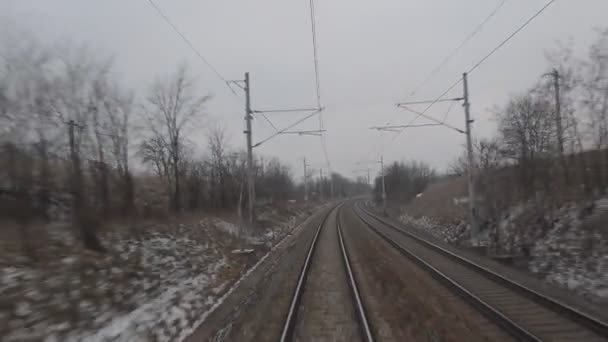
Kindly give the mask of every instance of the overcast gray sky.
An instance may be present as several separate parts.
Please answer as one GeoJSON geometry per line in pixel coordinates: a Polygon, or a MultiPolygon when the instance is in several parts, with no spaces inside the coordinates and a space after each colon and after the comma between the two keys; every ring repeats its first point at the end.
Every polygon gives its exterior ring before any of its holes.
{"type": "MultiPolygon", "coordinates": [[[[510,0],[472,41],[423,88],[412,99],[408,95],[448,53],[464,39],[498,4],[500,0],[342,0],[322,1],[316,0],[321,89],[329,155],[334,170],[351,177],[357,161],[377,159],[381,152],[387,161],[416,159],[424,161],[441,170],[461,153],[464,136],[444,128],[434,127],[407,130],[391,143],[394,134],[371,131],[368,127],[389,123],[402,124],[413,116],[396,110],[394,103],[402,100],[434,98],[542,6],[547,0],[510,0]]],[[[308,107],[316,105],[308,0],[232,0],[212,1],[178,0],[154,0],[226,79],[241,79],[245,70],[251,73],[253,109],[308,107]]],[[[208,107],[209,114],[226,126],[233,146],[244,145],[243,129],[243,102],[233,96],[208,67],[204,65],[157,14],[146,0],[114,0],[94,1],[72,0],[0,0],[0,22],[30,31],[42,39],[51,41],[67,39],[85,43],[100,54],[115,56],[115,65],[126,82],[140,93],[157,75],[172,72],[180,62],[187,61],[200,81],[201,91],[215,95],[208,107]]],[[[556,40],[574,39],[577,54],[584,55],[595,37],[594,28],[607,26],[608,0],[559,0],[470,76],[470,88],[475,137],[488,137],[496,131],[490,107],[504,104],[508,96],[522,91],[535,83],[550,66],[545,60],[544,51],[555,46],[556,40]]],[[[291,165],[295,175],[301,175],[301,158],[305,156],[313,164],[321,165],[323,161],[320,139],[316,137],[281,136],[259,147],[256,152],[269,156],[276,155],[291,165]]],[[[255,142],[272,133],[272,128],[260,118],[254,122],[255,142]]],[[[463,109],[457,105],[449,113],[448,122],[463,127],[463,109]]],[[[271,116],[278,126],[300,118],[286,113],[271,116]]],[[[428,113],[441,118],[448,105],[438,105],[428,113]]],[[[318,121],[314,118],[301,125],[301,129],[317,129],[318,121]]],[[[459,86],[450,95],[461,96],[459,86]]]]}

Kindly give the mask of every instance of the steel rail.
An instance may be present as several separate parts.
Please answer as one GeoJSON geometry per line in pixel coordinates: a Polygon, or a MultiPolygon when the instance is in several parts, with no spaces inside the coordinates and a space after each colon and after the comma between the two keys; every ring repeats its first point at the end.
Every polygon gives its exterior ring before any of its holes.
{"type": "Polygon", "coordinates": [[[515,338],[520,341],[543,341],[538,337],[523,327],[506,316],[482,299],[465,288],[449,276],[418,256],[409,249],[388,236],[372,225],[369,221],[365,219],[355,210],[354,212],[364,224],[383,239],[393,246],[400,252],[418,264],[430,273],[436,279],[452,289],[462,298],[481,312],[488,318],[498,325],[515,338]]]}
{"type": "Polygon", "coordinates": [[[314,254],[320,234],[332,212],[336,210],[336,218],[337,232],[339,240],[341,253],[345,268],[353,301],[353,305],[357,314],[359,325],[364,341],[369,342],[374,341],[369,322],[353,272],[345,243],[342,235],[340,219],[340,211],[342,204],[328,211],[328,212],[317,229],[310,246],[291,300],[290,308],[283,326],[282,334],[280,340],[282,342],[292,341],[297,321],[297,314],[302,298],[314,254]]]}
{"type": "Polygon", "coordinates": [[[389,227],[451,258],[468,267],[473,269],[490,279],[503,284],[510,289],[516,291],[539,304],[551,310],[556,313],[569,318],[573,321],[583,326],[601,336],[608,338],[608,323],[581,311],[580,310],[558,300],[542,294],[539,292],[504,276],[463,256],[457,254],[449,250],[423,238],[405,230],[363,208],[358,207],[364,212],[371,217],[389,227]]]}
{"type": "Polygon", "coordinates": [[[341,206],[336,214],[338,236],[342,253],[343,259],[349,280],[349,285],[353,295],[354,306],[357,312],[360,327],[365,341],[369,342],[373,342],[374,340],[369,322],[361,297],[352,269],[350,261],[343,237],[340,215],[341,206]]]}
{"type": "Polygon", "coordinates": [[[310,246],[297,283],[291,302],[290,306],[283,328],[280,340],[282,342],[293,341],[293,334],[297,320],[297,312],[304,291],[304,287],[310,267],[313,254],[316,247],[317,241],[321,231],[331,213],[333,212],[334,208],[332,208],[327,213],[317,229],[310,246]]]}

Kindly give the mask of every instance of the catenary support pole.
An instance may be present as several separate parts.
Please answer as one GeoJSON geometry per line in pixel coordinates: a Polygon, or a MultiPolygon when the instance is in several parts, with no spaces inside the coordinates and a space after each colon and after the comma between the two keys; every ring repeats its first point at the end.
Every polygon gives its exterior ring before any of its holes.
{"type": "Polygon", "coordinates": [[[319,168],[319,189],[320,201],[323,201],[323,169],[321,168],[319,168]]]}
{"type": "Polygon", "coordinates": [[[466,131],[467,148],[468,170],[467,174],[468,180],[468,204],[469,208],[468,213],[469,222],[471,230],[471,235],[474,239],[478,234],[478,227],[477,225],[475,208],[476,202],[474,178],[475,167],[471,130],[471,126],[473,121],[470,117],[470,108],[467,73],[463,73],[464,96],[463,94],[464,104],[466,131]]]}
{"type": "Polygon", "coordinates": [[[255,219],[255,186],[253,158],[252,135],[252,113],[250,99],[250,92],[249,73],[246,71],[244,81],[245,85],[244,88],[246,96],[246,114],[245,118],[246,124],[246,129],[245,133],[247,138],[247,178],[248,200],[248,213],[249,222],[253,223],[255,219]]]}
{"type": "Polygon", "coordinates": [[[558,145],[558,151],[562,157],[564,153],[564,147],[563,130],[561,112],[560,89],[559,78],[560,78],[558,69],[553,69],[553,71],[551,74],[554,80],[555,100],[555,111],[556,109],[555,115],[557,135],[558,145]]]}
{"type": "Polygon", "coordinates": [[[387,199],[385,183],[385,174],[384,167],[383,156],[381,156],[380,159],[381,168],[382,182],[382,191],[383,211],[385,215],[386,213],[386,205],[387,199]]]}
{"type": "Polygon", "coordinates": [[[304,181],[304,199],[306,206],[308,203],[308,183],[307,168],[306,159],[304,156],[303,163],[304,181]]]}

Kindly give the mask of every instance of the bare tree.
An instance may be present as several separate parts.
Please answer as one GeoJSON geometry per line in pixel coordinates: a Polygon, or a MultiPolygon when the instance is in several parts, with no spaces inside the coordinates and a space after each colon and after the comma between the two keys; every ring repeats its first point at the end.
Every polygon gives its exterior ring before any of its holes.
{"type": "MultiPolygon", "coordinates": [[[[265,172],[260,172],[259,179],[257,182],[259,188],[258,193],[261,197],[267,197],[271,202],[278,201],[283,201],[287,200],[294,190],[294,186],[290,168],[284,164],[277,158],[270,158],[262,167],[265,172]]],[[[324,181],[326,188],[329,184],[329,180],[324,181]]],[[[324,186],[320,181],[318,187],[324,186]]],[[[325,193],[330,193],[326,189],[325,193]]]]}
{"type": "Polygon", "coordinates": [[[219,203],[215,204],[224,209],[227,205],[227,191],[226,187],[227,179],[227,168],[225,159],[226,149],[225,129],[221,126],[217,125],[209,130],[208,137],[208,147],[210,151],[211,179],[211,194],[219,203]]]}
{"type": "Polygon", "coordinates": [[[187,191],[187,205],[189,210],[193,211],[201,208],[205,204],[204,193],[206,192],[205,179],[207,171],[203,160],[192,160],[188,165],[186,171],[185,183],[187,191]]]}
{"type": "Polygon", "coordinates": [[[97,109],[93,116],[93,130],[97,144],[99,165],[101,169],[101,192],[106,201],[105,206],[108,206],[109,165],[113,164],[117,173],[122,193],[121,198],[121,210],[124,215],[130,215],[134,208],[134,186],[129,164],[129,119],[132,111],[133,101],[133,94],[125,90],[117,83],[112,83],[107,79],[101,79],[95,85],[95,90],[97,109]],[[110,150],[107,158],[105,149],[110,150]]]}
{"type": "Polygon", "coordinates": [[[49,163],[49,155],[52,148],[57,146],[59,136],[58,132],[59,120],[52,112],[52,103],[55,99],[52,79],[46,69],[57,59],[52,52],[33,39],[27,36],[23,36],[17,41],[6,41],[2,44],[7,49],[2,51],[4,72],[0,74],[0,102],[1,110],[0,121],[7,130],[3,132],[7,139],[22,146],[32,145],[32,150],[26,148],[28,153],[32,152],[36,153],[36,159],[32,159],[32,165],[37,168],[32,182],[29,186],[32,192],[36,187],[37,207],[36,214],[48,219],[49,194],[52,175],[49,163]]]}
{"type": "Polygon", "coordinates": [[[51,104],[55,97],[53,90],[51,76],[47,70],[57,57],[48,49],[27,35],[16,37],[4,36],[0,49],[0,112],[0,138],[4,139],[2,157],[7,174],[0,183],[0,192],[8,191],[11,204],[7,213],[17,221],[19,227],[22,245],[26,255],[33,256],[34,251],[30,243],[29,222],[41,218],[48,220],[49,196],[52,175],[49,158],[51,148],[57,144],[59,118],[53,116],[51,104]],[[2,189],[6,184],[7,188],[2,189]]]}
{"type": "Polygon", "coordinates": [[[185,139],[184,130],[188,125],[192,125],[203,113],[204,104],[210,99],[210,95],[202,96],[197,96],[195,83],[193,79],[188,76],[188,72],[186,66],[180,66],[169,81],[157,80],[153,85],[148,95],[146,103],[143,107],[144,115],[150,136],[142,147],[146,156],[145,161],[152,161],[157,169],[165,178],[172,189],[171,200],[171,207],[175,213],[181,210],[181,198],[180,175],[184,172],[180,168],[182,160],[182,149],[185,139]]]}
{"type": "Polygon", "coordinates": [[[96,232],[100,224],[98,214],[91,205],[86,186],[84,170],[82,161],[83,157],[95,155],[94,142],[91,138],[91,131],[94,126],[93,117],[98,111],[95,93],[95,84],[108,77],[111,64],[93,57],[86,47],[67,47],[62,49],[55,69],[57,73],[54,86],[57,90],[56,101],[52,102],[54,114],[61,118],[62,123],[66,124],[68,140],[70,166],[69,175],[69,186],[73,201],[74,222],[78,227],[84,245],[91,250],[104,251],[96,232]]]}
{"type": "Polygon", "coordinates": [[[498,114],[499,130],[505,156],[516,161],[520,172],[520,183],[524,196],[528,197],[533,194],[537,182],[542,179],[546,181],[547,177],[540,177],[540,173],[548,168],[543,167],[542,162],[545,161],[555,153],[555,127],[552,113],[552,107],[548,101],[529,93],[512,98],[503,110],[498,114]]]}
{"type": "Polygon", "coordinates": [[[593,158],[593,168],[595,171],[595,182],[597,187],[604,191],[608,185],[608,29],[598,31],[598,36],[596,41],[590,48],[587,60],[582,63],[582,69],[580,78],[581,90],[581,104],[582,108],[589,120],[589,133],[592,142],[596,149],[596,158],[593,158]]]}

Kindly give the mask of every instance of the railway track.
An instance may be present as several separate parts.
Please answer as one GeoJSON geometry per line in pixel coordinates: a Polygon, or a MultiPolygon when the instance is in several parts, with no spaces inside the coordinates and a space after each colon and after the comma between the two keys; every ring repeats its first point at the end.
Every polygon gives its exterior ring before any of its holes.
{"type": "Polygon", "coordinates": [[[548,297],[446,249],[417,235],[391,223],[363,208],[357,202],[352,209],[364,224],[402,253],[425,269],[436,279],[450,288],[492,321],[518,340],[525,341],[608,341],[608,324],[548,297]]]}
{"type": "MultiPolygon", "coordinates": [[[[320,272],[319,269],[336,262],[335,257],[329,258],[325,255],[316,264],[313,262],[316,252],[339,251],[341,260],[337,262],[343,266],[337,266],[334,271],[341,269],[344,275],[339,277],[342,286],[346,286],[351,307],[356,317],[357,334],[361,341],[374,341],[361,296],[351,265],[348,252],[343,239],[339,213],[341,205],[328,212],[319,226],[313,238],[299,276],[285,320],[280,341],[284,342],[297,340],[296,331],[300,321],[299,313],[306,300],[304,295],[308,287],[311,292],[315,284],[308,284],[310,272],[320,272]],[[335,213],[335,225],[330,224],[331,213],[335,213]],[[330,231],[333,227],[336,231],[335,235],[330,231]],[[334,239],[338,241],[338,246],[335,245],[334,239]],[[324,237],[326,241],[321,241],[324,237]]],[[[341,321],[342,317],[316,317],[322,320],[327,319],[331,321],[337,319],[341,321]]],[[[349,310],[338,311],[336,315],[349,316],[349,310]]],[[[324,292],[332,292],[331,288],[325,288],[324,292]]],[[[320,305],[330,306],[330,302],[325,302],[320,305]]],[[[309,307],[315,307],[314,303],[310,303],[309,307]]],[[[325,309],[322,314],[326,314],[325,309]]]]}

